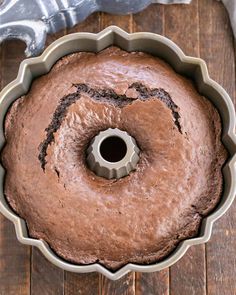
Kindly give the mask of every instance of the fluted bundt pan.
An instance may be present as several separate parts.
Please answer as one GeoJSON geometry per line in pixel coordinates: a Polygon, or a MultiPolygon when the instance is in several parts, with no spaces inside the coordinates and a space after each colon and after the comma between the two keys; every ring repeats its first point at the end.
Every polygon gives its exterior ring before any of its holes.
{"type": "MultiPolygon", "coordinates": [[[[36,77],[47,73],[58,59],[68,54],[80,51],[87,51],[98,52],[111,45],[115,45],[127,51],[143,51],[166,60],[177,72],[193,79],[199,92],[210,100],[219,111],[223,123],[222,141],[229,154],[229,158],[223,169],[224,185],[223,193],[219,204],[211,214],[204,218],[201,225],[201,229],[198,236],[194,238],[184,240],[179,245],[170,255],[160,262],[150,265],[139,265],[130,263],[115,272],[112,272],[101,265],[97,263],[89,265],[77,265],[62,259],[54,253],[46,242],[29,237],[25,221],[18,216],[12,211],[5,198],[4,193],[4,178],[5,172],[2,166],[0,166],[0,211],[10,220],[14,223],[18,240],[22,243],[38,247],[47,258],[56,265],[68,271],[77,272],[90,272],[97,271],[114,280],[120,278],[129,271],[148,272],[152,272],[160,270],[170,266],[180,259],[190,246],[207,242],[210,238],[212,230],[213,223],[225,213],[233,201],[236,189],[235,183],[236,175],[235,167],[236,155],[236,137],[234,132],[235,124],[235,114],[234,107],[230,98],[224,89],[214,81],[209,78],[205,62],[199,58],[195,58],[184,55],[180,48],[171,41],[165,37],[150,33],[140,33],[128,34],[117,27],[111,26],[97,34],[85,33],[77,33],[65,36],[59,39],[49,46],[41,56],[34,58],[24,60],[20,66],[19,72],[16,79],[5,87],[0,94],[0,148],[2,148],[5,142],[3,127],[5,114],[12,102],[24,94],[29,90],[32,80],[36,77]]],[[[130,149],[130,162],[128,167],[122,165],[115,171],[124,171],[121,173],[128,173],[127,171],[137,164],[139,151],[131,137],[127,134],[118,134],[125,142],[127,139],[127,145],[130,149]]],[[[94,147],[92,142],[87,152],[87,157],[91,158],[91,167],[96,164],[100,167],[96,172],[106,174],[107,178],[112,177],[119,177],[119,173],[111,176],[108,168],[104,166],[101,170],[102,163],[98,164],[101,159],[94,157],[94,147]]],[[[97,139],[97,142],[107,134],[99,134],[97,139]]],[[[113,134],[120,131],[115,129],[107,130],[113,134]]]]}

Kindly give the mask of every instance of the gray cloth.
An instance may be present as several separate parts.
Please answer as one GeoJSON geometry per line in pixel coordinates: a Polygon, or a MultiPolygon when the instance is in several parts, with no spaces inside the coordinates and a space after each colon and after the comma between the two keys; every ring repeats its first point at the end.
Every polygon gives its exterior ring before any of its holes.
{"type": "Polygon", "coordinates": [[[153,3],[168,4],[188,4],[192,1],[190,0],[154,0],[153,3]]]}
{"type": "MultiPolygon", "coordinates": [[[[230,19],[235,39],[236,37],[236,0],[222,0],[229,14],[230,19]]],[[[188,4],[192,1],[190,0],[154,0],[153,2],[157,3],[166,4],[188,4]]],[[[219,1],[221,0],[217,0],[219,1]]]]}
{"type": "Polygon", "coordinates": [[[235,39],[236,37],[236,0],[222,0],[222,1],[226,7],[228,11],[231,22],[232,28],[234,33],[235,39]]]}

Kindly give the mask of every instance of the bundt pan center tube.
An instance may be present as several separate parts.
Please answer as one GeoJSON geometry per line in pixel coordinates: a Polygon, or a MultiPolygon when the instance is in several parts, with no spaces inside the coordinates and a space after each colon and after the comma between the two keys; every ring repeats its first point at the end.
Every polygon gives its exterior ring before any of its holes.
{"type": "Polygon", "coordinates": [[[108,179],[116,178],[117,179],[129,175],[130,172],[134,170],[139,159],[139,149],[135,140],[126,132],[120,130],[116,128],[114,129],[110,128],[100,132],[92,141],[87,151],[87,162],[90,169],[95,172],[96,175],[104,177],[108,179]]]}
{"type": "MultiPolygon", "coordinates": [[[[129,34],[114,26],[110,26],[98,34],[84,33],[76,33],[62,37],[49,46],[41,56],[25,60],[21,63],[17,78],[3,89],[0,95],[0,142],[4,168],[0,165],[0,211],[10,220],[14,223],[18,240],[24,244],[37,246],[51,262],[65,270],[75,272],[89,272],[98,271],[113,280],[118,279],[130,271],[147,272],[158,271],[170,266],[180,259],[190,246],[205,243],[210,239],[213,223],[225,213],[232,203],[235,195],[235,165],[236,139],[234,131],[235,125],[235,116],[234,107],[230,98],[223,88],[209,77],[206,66],[203,60],[187,56],[171,41],[165,37],[150,33],[139,33],[129,34]],[[135,68],[141,55],[150,63],[152,56],[160,58],[166,62],[178,73],[194,81],[198,92],[206,98],[199,104],[209,109],[210,115],[206,116],[210,122],[212,116],[213,132],[219,130],[219,114],[222,122],[222,133],[216,136],[221,136],[221,143],[216,146],[220,153],[213,164],[222,163],[226,150],[228,154],[227,160],[222,169],[223,179],[223,189],[220,199],[216,208],[203,215],[197,211],[195,221],[201,220],[200,229],[193,238],[183,239],[171,253],[156,262],[146,263],[132,263],[120,264],[110,267],[99,262],[82,264],[76,263],[69,259],[64,259],[55,252],[44,239],[31,238],[30,229],[23,218],[19,217],[9,204],[6,198],[4,189],[8,164],[11,160],[6,157],[9,137],[4,133],[5,116],[7,121],[5,131],[10,130],[13,117],[6,115],[13,102],[28,92],[34,79],[49,72],[55,63],[63,57],[76,52],[87,52],[98,53],[105,58],[110,55],[120,60],[122,56],[127,56],[128,52],[133,52],[129,57],[135,68]],[[122,49],[105,49],[112,46],[116,46],[122,49]],[[218,113],[214,110],[212,105],[217,109],[218,113]],[[139,51],[147,53],[142,55],[139,51]]],[[[38,148],[35,160],[39,163],[40,175],[47,173],[52,165],[47,155],[53,155],[52,148],[55,142],[68,135],[68,139],[71,145],[76,147],[76,128],[72,127],[67,135],[62,132],[73,122],[80,122],[82,127],[84,123],[82,116],[77,117],[71,112],[65,113],[69,108],[78,113],[81,109],[81,104],[88,108],[86,115],[94,118],[93,111],[100,107],[100,115],[106,109],[108,119],[113,118],[112,124],[103,125],[97,133],[90,131],[89,135],[81,128],[84,135],[84,158],[86,173],[92,179],[97,179],[101,184],[100,189],[105,183],[122,189],[122,183],[139,175],[141,184],[149,154],[145,154],[145,145],[149,146],[149,139],[157,140],[159,146],[165,147],[163,138],[169,138],[169,144],[175,148],[174,159],[176,151],[181,156],[176,146],[185,147],[191,139],[186,132],[181,116],[181,101],[172,97],[164,89],[140,83],[135,83],[132,78],[125,94],[120,94],[112,89],[91,87],[85,84],[73,84],[74,93],[65,95],[61,100],[54,113],[38,148]],[[154,133],[159,132],[152,118],[157,118],[159,123],[170,126],[167,131],[161,133],[155,138],[154,133]],[[149,128],[150,137],[141,137],[145,132],[136,132],[136,125],[141,123],[149,128]],[[114,104],[110,104],[106,94],[112,98],[114,104]],[[143,108],[148,109],[148,116],[144,113],[143,108]],[[164,120],[160,115],[165,112],[164,120]],[[177,146],[174,140],[179,141],[177,146]],[[126,128],[128,123],[130,128],[126,128]]],[[[124,205],[132,199],[132,188],[128,188],[125,195],[117,196],[124,205]]],[[[158,163],[162,163],[170,156],[163,147],[158,154],[158,163]]],[[[65,161],[70,160],[71,155],[60,150],[56,156],[65,161]]],[[[63,171],[53,166],[54,172],[53,176],[56,180],[63,177],[63,171]]],[[[153,186],[149,189],[148,195],[162,188],[152,179],[153,186]]],[[[148,196],[140,206],[147,209],[144,214],[153,214],[152,207],[146,207],[148,196]]],[[[168,161],[173,164],[167,173],[177,173],[175,161],[168,161]]],[[[168,66],[161,60],[157,64],[164,72],[168,66]]],[[[198,151],[204,156],[206,151],[200,145],[198,151]]],[[[117,212],[117,216],[113,217],[121,220],[123,212],[117,212]]],[[[151,167],[154,172],[160,168],[156,163],[151,167]]],[[[61,221],[56,214],[52,225],[61,221]]],[[[22,107],[22,99],[12,106],[22,107]]],[[[139,67],[140,71],[149,71],[148,67],[139,67]]],[[[68,173],[73,176],[72,172],[75,167],[71,165],[68,173]]],[[[52,72],[61,66],[60,62],[55,65],[52,72]]],[[[173,70],[169,70],[174,77],[178,80],[177,75],[173,70]]],[[[108,214],[112,203],[108,203],[106,209],[108,214]]],[[[90,63],[97,55],[90,54],[90,63]]],[[[96,121],[99,125],[100,116],[97,112],[96,121]]],[[[157,150],[151,148],[150,153],[157,154],[157,150]]],[[[78,55],[65,58],[67,62],[78,55]]],[[[141,195],[142,188],[140,184],[140,190],[135,192],[141,195]]],[[[166,199],[166,204],[170,203],[171,199],[166,199]]],[[[176,202],[171,209],[176,210],[176,202]]],[[[99,212],[95,212],[93,216],[99,216],[99,212]]],[[[138,236],[133,236],[135,244],[138,236]]],[[[192,206],[191,210],[196,211],[196,207],[192,206]]],[[[19,111],[20,118],[25,118],[19,111]]],[[[111,251],[115,246],[110,244],[111,251]]],[[[88,202],[85,197],[82,202],[88,202]]],[[[129,211],[129,206],[123,207],[129,211]]],[[[109,199],[109,192],[105,197],[109,199]]],[[[104,65],[101,61],[101,70],[104,65]]],[[[134,227],[132,232],[137,232],[134,227]]],[[[167,205],[168,211],[171,206],[167,205]]],[[[93,237],[88,234],[89,239],[93,237]]]]}

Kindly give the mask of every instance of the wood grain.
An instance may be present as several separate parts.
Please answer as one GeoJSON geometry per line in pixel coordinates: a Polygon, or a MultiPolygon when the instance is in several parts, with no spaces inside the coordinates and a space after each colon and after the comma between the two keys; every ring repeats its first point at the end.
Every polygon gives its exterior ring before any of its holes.
{"type": "Polygon", "coordinates": [[[23,42],[16,40],[10,40],[8,41],[3,43],[2,46],[1,67],[2,77],[1,82],[1,86],[2,88],[7,84],[16,78],[18,71],[19,66],[21,62],[25,57],[24,55],[25,45],[23,42]]]}
{"type": "MultiPolygon", "coordinates": [[[[86,295],[100,294],[156,295],[176,295],[180,294],[213,295],[236,295],[236,232],[235,228],[236,220],[236,203],[214,226],[213,235],[210,242],[206,246],[202,245],[191,248],[179,262],[170,268],[170,276],[168,270],[150,274],[130,273],[120,280],[113,282],[96,273],[84,274],[74,274],[60,270],[47,261],[38,250],[33,249],[31,258],[31,248],[20,244],[16,239],[13,225],[0,214],[0,295],[27,295],[56,294],[75,295],[79,294],[86,295]]],[[[235,102],[236,97],[235,56],[236,51],[234,45],[233,37],[227,14],[222,4],[214,0],[193,0],[190,6],[180,5],[165,6],[161,5],[152,5],[143,11],[135,15],[117,16],[100,13],[93,13],[88,19],[71,29],[62,31],[47,38],[47,45],[64,34],[80,31],[96,32],[110,25],[117,25],[129,32],[142,31],[149,31],[165,35],[175,42],[189,55],[200,56],[207,61],[211,77],[223,85],[235,102]]],[[[20,62],[23,58],[24,44],[17,41],[10,41],[1,46],[0,53],[0,70],[1,88],[16,77],[18,67],[20,62]]]]}
{"type": "Polygon", "coordinates": [[[199,39],[198,28],[199,24],[198,5],[198,0],[196,0],[190,5],[173,5],[164,7],[164,35],[169,38],[181,47],[185,54],[190,55],[199,56],[199,39]]]}
{"type": "MultiPolygon", "coordinates": [[[[202,0],[199,7],[201,21],[200,24],[200,53],[207,63],[209,70],[210,76],[221,84],[228,92],[235,103],[235,55],[231,30],[228,16],[222,4],[218,2],[214,2],[207,0],[202,0]]],[[[212,238],[206,245],[207,285],[207,294],[212,295],[232,295],[236,294],[236,227],[236,203],[234,203],[228,212],[214,225],[212,238]]]]}
{"type": "MultiPolygon", "coordinates": [[[[136,280],[135,285],[136,295],[169,295],[169,269],[167,269],[162,271],[153,273],[136,273],[136,280]]],[[[163,35],[164,31],[164,5],[155,4],[151,5],[143,11],[133,16],[133,32],[144,31],[148,31],[159,34],[163,35]]]]}
{"type": "Polygon", "coordinates": [[[133,16],[133,32],[145,31],[150,32],[151,32],[163,35],[164,31],[164,6],[159,4],[152,4],[144,10],[134,15],[133,16]]]}
{"type": "Polygon", "coordinates": [[[1,214],[0,219],[0,295],[30,295],[30,248],[29,246],[20,245],[16,238],[15,231],[12,223],[4,218],[1,214]]]}
{"type": "MultiPolygon", "coordinates": [[[[15,231],[13,224],[0,214],[0,295],[30,295],[30,254],[31,248],[28,246],[24,246],[17,241],[15,231]]],[[[11,41],[3,44],[1,47],[1,62],[0,66],[1,74],[1,88],[4,86],[16,77],[19,64],[23,58],[23,52],[25,47],[22,42],[11,41]]]]}
{"type": "Polygon", "coordinates": [[[100,22],[100,28],[101,30],[111,25],[115,25],[120,27],[128,32],[132,32],[132,28],[133,22],[132,23],[133,18],[132,15],[112,15],[105,13],[101,13],[100,22]]]}
{"type": "MultiPolygon", "coordinates": [[[[67,272],[65,271],[64,291],[64,295],[75,295],[79,294],[83,295],[87,295],[99,294],[99,274],[97,273],[82,274],[78,274],[67,272]]],[[[67,33],[83,32],[85,31],[95,33],[99,31],[100,29],[100,13],[95,13],[91,15],[83,22],[70,29],[67,29],[67,33]]]]}
{"type": "MultiPolygon", "coordinates": [[[[86,274],[79,275],[67,272],[66,271],[64,275],[64,271],[60,269],[55,267],[51,267],[50,263],[46,261],[42,254],[36,249],[33,249],[32,270],[31,293],[34,295],[42,294],[42,290],[46,294],[63,294],[67,295],[78,294],[78,292],[83,292],[80,294],[86,294],[85,291],[89,294],[95,294],[94,284],[88,283],[92,278],[90,274],[86,275],[86,274]],[[65,276],[65,282],[63,281],[65,276]],[[43,290],[43,285],[45,287],[43,290]]],[[[59,38],[68,33],[72,33],[76,32],[83,31],[95,32],[99,30],[99,13],[92,15],[84,22],[70,29],[66,29],[59,32],[53,35],[48,36],[46,46],[50,45],[54,41],[59,38]]],[[[99,278],[98,274],[94,274],[93,279],[94,283],[99,278]]]]}
{"type": "MultiPolygon", "coordinates": [[[[133,273],[129,273],[119,280],[117,281],[112,281],[108,279],[101,275],[100,274],[101,290],[101,294],[104,295],[122,295],[120,294],[134,295],[135,289],[135,277],[133,273]]],[[[133,20],[132,15],[112,15],[105,13],[101,13],[100,22],[100,28],[101,30],[111,25],[116,25],[128,32],[132,32],[133,20]]]]}
{"type": "Polygon", "coordinates": [[[96,33],[100,31],[100,13],[96,12],[98,13],[94,13],[87,18],[86,20],[81,23],[77,25],[72,28],[66,30],[68,35],[70,33],[81,32],[85,32],[96,33]]]}
{"type": "MultiPolygon", "coordinates": [[[[198,3],[198,0],[196,0],[190,5],[174,5],[170,7],[165,7],[164,12],[165,25],[164,28],[164,34],[178,44],[185,53],[186,55],[199,56],[199,32],[198,28],[199,24],[198,3]]],[[[170,289],[175,295],[190,294],[202,295],[206,294],[206,278],[205,255],[205,248],[204,244],[199,246],[191,247],[186,254],[180,261],[170,268],[170,289]]]]}
{"type": "Polygon", "coordinates": [[[80,274],[65,272],[65,278],[64,295],[95,295],[100,294],[100,291],[99,276],[97,273],[81,274],[80,274]]]}
{"type": "Polygon", "coordinates": [[[64,277],[63,279],[64,274],[62,270],[55,266],[47,260],[37,248],[33,248],[32,259],[31,257],[32,262],[31,271],[31,295],[38,295],[42,294],[49,295],[64,295],[64,277]]]}
{"type": "Polygon", "coordinates": [[[185,294],[198,295],[198,294],[202,295],[206,295],[206,276],[205,253],[205,249],[204,245],[197,245],[199,246],[194,246],[189,249],[181,260],[171,267],[170,272],[170,284],[171,294],[180,295],[185,294]]]}
{"type": "Polygon", "coordinates": [[[135,273],[131,273],[133,272],[129,273],[120,279],[116,281],[112,281],[101,275],[100,276],[101,295],[135,295],[135,273]]]}
{"type": "MultiPolygon", "coordinates": [[[[56,294],[58,295],[62,295],[64,291],[64,271],[61,269],[54,266],[48,261],[45,258],[41,252],[36,248],[32,246],[31,261],[31,294],[34,295],[44,294],[47,295],[52,295],[56,294]]],[[[66,30],[64,30],[52,35],[48,35],[47,38],[45,47],[49,46],[52,42],[66,34],[66,30]]]]}
{"type": "Polygon", "coordinates": [[[170,294],[169,283],[169,269],[168,269],[157,272],[151,273],[136,273],[135,291],[135,295],[168,295],[170,294]]]}

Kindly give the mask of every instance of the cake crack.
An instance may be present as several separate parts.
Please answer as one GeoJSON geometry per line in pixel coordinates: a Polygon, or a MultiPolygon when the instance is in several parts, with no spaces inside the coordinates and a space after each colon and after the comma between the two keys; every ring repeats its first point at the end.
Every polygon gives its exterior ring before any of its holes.
{"type": "Polygon", "coordinates": [[[91,98],[97,101],[107,102],[111,102],[117,106],[121,108],[127,105],[131,104],[138,99],[144,101],[155,98],[159,99],[161,101],[171,110],[175,125],[180,133],[182,134],[182,131],[180,121],[179,108],[172,99],[168,92],[161,88],[150,89],[141,83],[134,83],[129,86],[129,89],[134,89],[137,93],[137,98],[130,97],[125,94],[118,94],[112,89],[107,88],[105,89],[97,88],[93,88],[83,83],[78,84],[73,84],[74,87],[76,87],[76,92],[72,93],[61,98],[53,114],[51,122],[45,130],[46,134],[46,138],[39,146],[39,153],[38,158],[40,162],[42,170],[44,170],[47,163],[46,159],[47,155],[47,150],[48,146],[52,144],[55,140],[54,134],[58,131],[66,115],[68,108],[74,103],[81,97],[81,93],[86,93],[91,98]]]}
{"type": "Polygon", "coordinates": [[[134,83],[128,88],[134,88],[140,95],[139,99],[144,100],[156,97],[158,99],[164,103],[172,112],[172,115],[174,119],[174,122],[180,133],[182,134],[182,130],[181,128],[180,121],[179,108],[172,99],[169,93],[164,90],[163,88],[159,88],[149,89],[144,85],[140,83],[134,83]]]}
{"type": "Polygon", "coordinates": [[[53,115],[52,120],[46,129],[45,128],[46,134],[46,138],[39,146],[39,150],[40,152],[38,158],[41,164],[42,169],[45,170],[46,163],[47,163],[46,159],[47,153],[47,149],[50,144],[55,141],[54,135],[60,127],[66,115],[67,110],[71,104],[73,104],[78,98],[78,94],[76,93],[72,93],[60,99],[60,102],[55,111],[53,115]]]}

